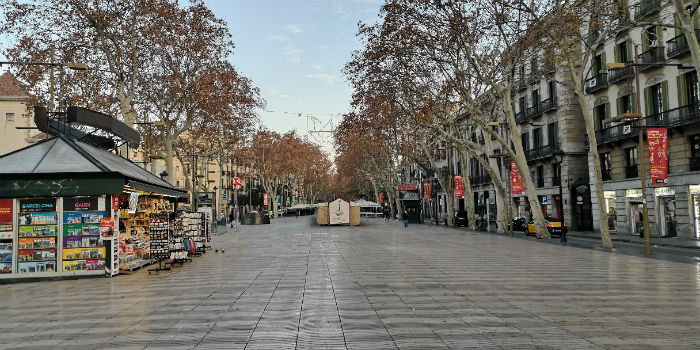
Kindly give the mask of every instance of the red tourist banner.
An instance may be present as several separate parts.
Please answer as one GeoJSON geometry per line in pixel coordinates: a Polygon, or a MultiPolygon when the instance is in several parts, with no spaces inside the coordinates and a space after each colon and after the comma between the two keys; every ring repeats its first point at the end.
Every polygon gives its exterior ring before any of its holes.
{"type": "Polygon", "coordinates": [[[13,200],[11,199],[0,199],[0,223],[7,223],[11,224],[13,221],[13,212],[12,214],[13,206],[13,200]]]}
{"type": "Polygon", "coordinates": [[[651,185],[663,185],[668,183],[668,143],[667,128],[647,128],[646,130],[648,146],[651,185]]]}
{"type": "Polygon", "coordinates": [[[518,195],[524,192],[524,187],[523,182],[518,169],[515,163],[516,162],[511,162],[511,191],[512,195],[518,195]]]}
{"type": "Polygon", "coordinates": [[[380,204],[384,203],[384,194],[385,193],[381,192],[379,194],[379,202],[380,204]]]}
{"type": "Polygon", "coordinates": [[[432,193],[431,184],[430,182],[423,182],[423,200],[426,201],[426,202],[431,200],[432,193]]]}
{"type": "Polygon", "coordinates": [[[269,202],[268,201],[268,195],[267,193],[263,193],[263,204],[264,206],[268,206],[269,202]]]}
{"type": "Polygon", "coordinates": [[[454,175],[454,186],[455,192],[454,190],[454,195],[456,199],[460,199],[464,197],[464,189],[465,191],[464,183],[462,175],[454,175]]]}

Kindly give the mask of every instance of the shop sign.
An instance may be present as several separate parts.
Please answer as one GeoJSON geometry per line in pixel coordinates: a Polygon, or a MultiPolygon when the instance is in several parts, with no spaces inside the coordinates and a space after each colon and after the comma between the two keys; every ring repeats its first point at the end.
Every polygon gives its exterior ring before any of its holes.
{"type": "Polygon", "coordinates": [[[98,211],[98,197],[65,197],[63,200],[63,211],[98,211]]]}
{"type": "Polygon", "coordinates": [[[689,193],[692,194],[696,195],[700,194],[700,185],[690,185],[689,188],[689,193]]]}
{"type": "Polygon", "coordinates": [[[628,189],[627,188],[625,197],[628,198],[640,198],[642,197],[642,193],[641,189],[628,189]]]}
{"type": "Polygon", "coordinates": [[[39,198],[35,199],[20,200],[20,211],[25,212],[49,212],[56,211],[55,199],[51,198],[39,198]]]}
{"type": "Polygon", "coordinates": [[[426,201],[426,202],[431,200],[432,193],[431,184],[430,182],[424,182],[422,183],[423,191],[423,200],[426,201]]]}
{"type": "Polygon", "coordinates": [[[658,196],[675,196],[675,189],[668,187],[658,187],[660,188],[655,188],[655,195],[658,196]]]}
{"type": "Polygon", "coordinates": [[[464,198],[464,192],[465,188],[464,184],[463,177],[462,175],[454,175],[454,195],[456,199],[459,199],[464,198]]]}
{"type": "Polygon", "coordinates": [[[512,160],[511,165],[511,191],[512,195],[518,195],[524,192],[524,187],[522,179],[518,169],[515,163],[512,160]]]}
{"type": "Polygon", "coordinates": [[[103,239],[108,239],[113,238],[114,234],[114,219],[111,217],[102,217],[100,221],[100,237],[103,239]]]}
{"type": "Polygon", "coordinates": [[[267,193],[263,193],[263,205],[268,206],[269,204],[268,195],[267,193]]]}
{"type": "Polygon", "coordinates": [[[400,191],[418,191],[418,185],[416,184],[400,184],[398,185],[397,186],[397,190],[400,191]]]}
{"type": "Polygon", "coordinates": [[[647,128],[646,130],[648,147],[650,171],[651,183],[653,185],[662,185],[668,183],[668,145],[667,128],[647,128]]]}
{"type": "Polygon", "coordinates": [[[113,195],[111,196],[112,204],[112,209],[114,210],[118,210],[119,208],[120,196],[118,195],[113,195]]]}
{"type": "Polygon", "coordinates": [[[411,191],[409,192],[401,192],[402,194],[402,200],[419,200],[420,197],[419,196],[418,192],[411,191]]]}
{"type": "Polygon", "coordinates": [[[616,196],[615,191],[604,191],[604,198],[609,199],[615,199],[616,196]]]}

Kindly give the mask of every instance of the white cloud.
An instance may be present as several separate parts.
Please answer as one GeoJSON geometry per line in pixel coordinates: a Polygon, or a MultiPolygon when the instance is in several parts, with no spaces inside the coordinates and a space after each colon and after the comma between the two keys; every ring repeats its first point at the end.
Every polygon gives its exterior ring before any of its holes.
{"type": "Polygon", "coordinates": [[[303,30],[297,25],[293,24],[289,24],[286,26],[286,30],[289,32],[296,34],[303,32],[303,30]]]}
{"type": "Polygon", "coordinates": [[[304,77],[311,79],[319,80],[328,83],[334,83],[340,80],[338,76],[330,74],[322,73],[315,73],[313,74],[308,74],[304,77]]]}
{"type": "Polygon", "coordinates": [[[279,96],[281,99],[289,99],[290,97],[290,96],[286,94],[283,94],[279,96]]]}
{"type": "Polygon", "coordinates": [[[282,48],[282,58],[288,62],[293,63],[300,63],[301,61],[301,55],[304,51],[291,45],[287,45],[282,48]]]}
{"type": "Polygon", "coordinates": [[[290,40],[289,38],[283,35],[271,35],[269,38],[274,41],[275,41],[283,43],[289,42],[290,40]]]}

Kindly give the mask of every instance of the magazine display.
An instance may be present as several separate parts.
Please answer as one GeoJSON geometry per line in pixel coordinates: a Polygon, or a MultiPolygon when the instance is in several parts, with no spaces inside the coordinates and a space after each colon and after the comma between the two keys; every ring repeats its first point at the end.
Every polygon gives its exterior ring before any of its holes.
{"type": "Polygon", "coordinates": [[[64,198],[63,229],[63,264],[62,268],[63,272],[72,271],[87,271],[104,270],[106,253],[105,248],[100,238],[100,224],[102,219],[109,216],[106,211],[104,197],[74,197],[72,198],[64,198]]]}
{"type": "Polygon", "coordinates": [[[13,200],[9,199],[0,199],[0,274],[7,274],[12,273],[13,269],[13,200]]]}
{"type": "Polygon", "coordinates": [[[19,201],[18,226],[17,267],[18,273],[22,274],[27,273],[50,272],[56,272],[56,266],[58,216],[56,210],[56,200],[52,198],[34,198],[19,201]]]}

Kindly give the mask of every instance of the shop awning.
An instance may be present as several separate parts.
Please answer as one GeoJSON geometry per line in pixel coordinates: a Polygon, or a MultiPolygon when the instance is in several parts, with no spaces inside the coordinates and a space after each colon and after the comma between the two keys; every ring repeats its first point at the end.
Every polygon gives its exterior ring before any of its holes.
{"type": "Polygon", "coordinates": [[[126,185],[134,184],[133,188],[138,189],[137,186],[148,187],[148,192],[159,193],[172,196],[186,198],[188,193],[173,186],[130,161],[106,150],[60,135],[52,138],[7,154],[0,157],[0,197],[45,196],[67,196],[121,193],[126,185]]]}

